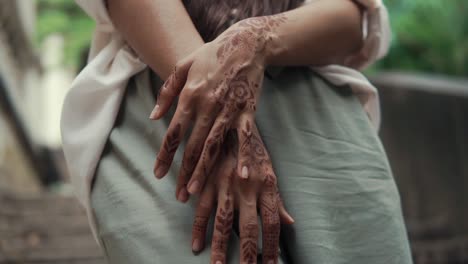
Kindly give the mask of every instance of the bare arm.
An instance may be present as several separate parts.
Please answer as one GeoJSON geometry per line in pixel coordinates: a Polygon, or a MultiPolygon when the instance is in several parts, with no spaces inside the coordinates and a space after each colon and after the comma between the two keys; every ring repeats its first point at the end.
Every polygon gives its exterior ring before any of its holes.
{"type": "Polygon", "coordinates": [[[204,43],[194,26],[181,1],[153,0],[108,0],[107,4],[110,17],[117,29],[145,63],[149,65],[159,76],[165,79],[169,76],[177,62],[203,45],[204,43]]]}
{"type": "MultiPolygon", "coordinates": [[[[226,130],[237,128],[240,142],[247,140],[242,133],[247,123],[253,123],[257,102],[261,92],[265,67],[269,64],[284,65],[320,65],[340,62],[362,45],[361,13],[358,5],[351,0],[315,0],[314,2],[291,11],[275,15],[249,18],[236,23],[211,42],[207,43],[177,63],[177,68],[164,85],[150,119],[158,119],[164,115],[177,96],[179,96],[178,106],[166,135],[163,146],[173,146],[169,149],[162,148],[158,155],[155,170],[156,177],[162,178],[168,171],[178,145],[195,119],[195,125],[186,147],[182,166],[189,169],[183,170],[179,176],[178,190],[188,183],[188,192],[192,194],[198,193],[203,187],[207,176],[205,171],[210,171],[214,164],[226,130]],[[200,156],[209,158],[199,160],[200,156]]],[[[249,175],[248,158],[240,155],[237,173],[245,178],[249,175]]]]}
{"type": "Polygon", "coordinates": [[[277,65],[321,65],[335,63],[340,63],[345,57],[358,50],[362,46],[361,13],[360,6],[351,0],[315,0],[315,1],[296,9],[284,13],[287,22],[280,24],[264,37],[268,37],[270,42],[266,47],[271,47],[270,51],[267,55],[267,63],[277,65]]]}
{"type": "MultiPolygon", "coordinates": [[[[323,1],[319,0],[285,13],[288,18],[288,22],[283,24],[274,31],[271,42],[272,50],[268,59],[269,64],[282,65],[316,65],[333,63],[341,61],[344,57],[359,47],[361,43],[361,17],[359,9],[351,0],[335,0],[323,1]]],[[[148,65],[165,80],[177,62],[204,44],[202,39],[194,26],[181,1],[147,0],[128,1],[124,0],[108,0],[108,8],[111,19],[118,30],[142,59],[148,65]]]]}
{"type": "MultiPolygon", "coordinates": [[[[233,129],[238,133],[238,162],[234,175],[251,181],[262,176],[256,165],[267,162],[261,154],[263,143],[255,139],[254,118],[255,108],[262,84],[264,69],[267,64],[286,65],[316,65],[333,63],[341,60],[361,45],[361,19],[359,8],[350,0],[318,0],[308,5],[279,15],[247,19],[236,24],[212,42],[204,44],[180,0],[108,0],[109,13],[116,27],[140,57],[147,64],[166,81],[162,89],[153,117],[158,118],[165,114],[175,98],[180,94],[178,106],[167,132],[155,166],[155,174],[159,179],[167,173],[179,143],[186,135],[189,128],[194,128],[185,149],[181,172],[178,177],[176,194],[180,201],[187,201],[189,193],[200,193],[221,151],[226,131],[233,129]],[[176,64],[177,70],[170,74],[176,64]]],[[[277,259],[278,208],[274,208],[274,221],[267,217],[263,224],[271,225],[269,232],[276,237],[264,250],[272,253],[263,257],[277,259]]],[[[197,239],[202,239],[208,218],[203,216],[195,219],[195,230],[192,250],[199,251],[204,246],[197,239]]],[[[212,251],[212,260],[223,254],[219,248],[212,251]]],[[[250,212],[256,220],[256,207],[250,212]]],[[[205,211],[210,213],[212,208],[207,207],[205,211]]],[[[212,243],[220,242],[218,237],[212,243]]]]}

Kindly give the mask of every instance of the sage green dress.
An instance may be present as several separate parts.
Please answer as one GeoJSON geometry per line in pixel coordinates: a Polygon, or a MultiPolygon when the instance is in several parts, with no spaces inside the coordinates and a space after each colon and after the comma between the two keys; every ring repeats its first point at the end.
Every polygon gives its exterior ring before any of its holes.
{"type": "MultiPolygon", "coordinates": [[[[295,224],[281,229],[281,254],[280,263],[309,264],[313,263],[400,264],[411,263],[411,257],[400,205],[400,198],[382,145],[363,108],[348,87],[335,87],[306,68],[285,68],[274,74],[267,74],[257,112],[257,124],[270,155],[278,178],[279,186],[286,207],[296,220],[295,224]]],[[[191,232],[195,203],[194,198],[186,205],[175,200],[175,186],[183,152],[179,149],[169,174],[163,180],[155,180],[152,170],[155,158],[171,118],[170,114],[160,121],[150,121],[148,117],[155,103],[155,95],[162,82],[146,70],[130,81],[117,119],[97,170],[92,192],[92,207],[95,213],[98,234],[110,263],[209,263],[210,245],[198,256],[193,255],[191,249],[191,232]]],[[[239,263],[239,234],[233,230],[228,256],[228,263],[239,263]]],[[[261,263],[261,245],[259,245],[259,263],[261,263]]]]}

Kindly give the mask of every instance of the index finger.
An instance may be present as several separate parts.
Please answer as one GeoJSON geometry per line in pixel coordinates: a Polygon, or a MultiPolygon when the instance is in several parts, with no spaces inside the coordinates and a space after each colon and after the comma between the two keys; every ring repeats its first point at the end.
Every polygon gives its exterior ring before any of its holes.
{"type": "Polygon", "coordinates": [[[187,80],[187,76],[190,68],[192,64],[191,58],[187,58],[186,60],[179,64],[175,66],[173,71],[171,75],[167,79],[159,90],[156,104],[150,115],[150,119],[156,120],[162,117],[170,108],[175,98],[179,95],[185,84],[187,80]]]}

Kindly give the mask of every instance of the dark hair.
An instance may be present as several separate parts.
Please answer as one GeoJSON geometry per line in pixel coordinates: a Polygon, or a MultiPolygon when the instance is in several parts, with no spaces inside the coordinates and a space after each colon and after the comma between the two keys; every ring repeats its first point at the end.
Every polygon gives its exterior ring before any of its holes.
{"type": "Polygon", "coordinates": [[[195,26],[205,42],[211,41],[233,24],[246,18],[259,16],[272,15],[296,8],[305,0],[182,0],[195,26]]]}

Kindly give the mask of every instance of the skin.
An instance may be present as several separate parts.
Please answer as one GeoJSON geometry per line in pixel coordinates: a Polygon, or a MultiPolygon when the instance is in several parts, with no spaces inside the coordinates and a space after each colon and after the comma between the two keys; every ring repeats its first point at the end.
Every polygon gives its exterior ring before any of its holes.
{"type": "Polygon", "coordinates": [[[115,27],[142,60],[155,72],[164,80],[171,74],[177,62],[181,60],[202,46],[204,42],[192,22],[181,1],[153,0],[136,0],[132,1],[124,0],[106,0],[109,15],[115,27]]]}
{"type": "MultiPolygon", "coordinates": [[[[158,119],[165,114],[178,95],[178,106],[167,133],[165,141],[179,142],[185,136],[189,128],[193,125],[193,131],[189,138],[182,164],[183,169],[179,173],[176,195],[180,201],[186,201],[188,196],[187,191],[191,194],[199,193],[212,169],[227,130],[233,129],[237,130],[242,146],[245,140],[241,131],[248,122],[253,123],[258,98],[261,92],[264,70],[267,65],[317,65],[339,63],[354,51],[358,49],[362,43],[360,27],[361,19],[359,6],[348,0],[319,0],[300,8],[277,15],[251,18],[236,23],[213,41],[204,45],[178,63],[173,72],[162,88],[155,107],[149,118],[158,119]]],[[[169,170],[176,148],[168,150],[165,143],[158,155],[154,170],[156,178],[162,178],[169,170]]],[[[246,180],[250,173],[249,162],[251,155],[247,152],[239,151],[237,174],[246,180]]]]}
{"type": "Polygon", "coordinates": [[[249,181],[242,180],[236,173],[237,159],[237,151],[240,149],[235,130],[228,131],[225,144],[221,147],[220,160],[210,175],[206,186],[201,193],[197,208],[192,234],[192,243],[196,246],[192,249],[196,252],[202,251],[204,245],[208,220],[212,212],[216,208],[215,222],[211,250],[211,263],[226,263],[227,246],[232,229],[234,212],[238,212],[239,216],[240,246],[240,257],[241,263],[257,263],[257,243],[259,235],[259,229],[257,213],[257,209],[260,210],[263,245],[263,263],[277,263],[280,228],[280,222],[290,224],[294,221],[287,213],[281,201],[277,185],[277,179],[272,167],[271,161],[254,123],[246,132],[253,139],[258,140],[258,152],[262,158],[252,161],[252,169],[255,171],[249,181]]]}
{"type": "Polygon", "coordinates": [[[255,125],[254,115],[257,101],[261,91],[264,70],[267,65],[321,65],[342,62],[348,54],[358,49],[362,43],[360,26],[361,20],[359,7],[349,0],[318,0],[302,7],[279,15],[247,19],[234,25],[212,42],[204,44],[180,1],[150,0],[129,1],[125,0],[107,0],[109,14],[116,28],[144,62],[166,81],[160,92],[157,104],[151,115],[154,120],[164,115],[178,95],[179,101],[176,112],[169,127],[155,165],[155,174],[159,179],[166,174],[172,162],[173,156],[189,127],[194,126],[184,153],[182,168],[177,180],[176,197],[182,202],[188,201],[189,193],[200,193],[200,200],[194,223],[192,249],[197,252],[203,248],[208,217],[214,208],[214,202],[218,203],[212,251],[212,263],[225,263],[228,234],[231,230],[233,209],[239,210],[241,239],[241,263],[256,263],[256,240],[258,236],[257,208],[262,216],[264,253],[264,263],[276,263],[279,233],[279,217],[286,223],[294,222],[279,201],[279,194],[272,166],[255,125]],[[237,132],[238,144],[230,144],[231,148],[236,148],[236,154],[225,155],[227,133],[232,130],[237,132]],[[229,174],[223,173],[216,164],[233,165],[229,174]],[[200,242],[195,246],[197,237],[200,242]]]}

